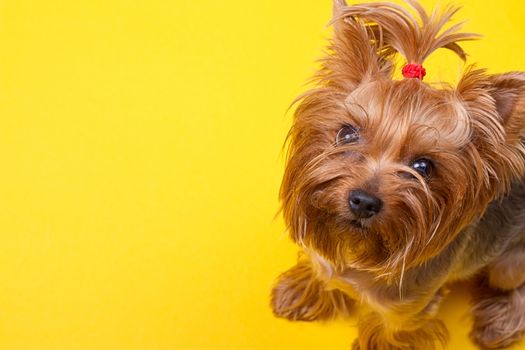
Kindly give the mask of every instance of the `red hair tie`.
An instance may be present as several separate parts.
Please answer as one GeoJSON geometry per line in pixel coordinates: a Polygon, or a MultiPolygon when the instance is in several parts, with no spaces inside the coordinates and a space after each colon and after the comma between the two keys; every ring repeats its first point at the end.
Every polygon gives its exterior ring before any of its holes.
{"type": "Polygon", "coordinates": [[[426,71],[421,64],[406,64],[402,69],[402,73],[405,78],[419,78],[421,81],[426,74],[426,71]]]}

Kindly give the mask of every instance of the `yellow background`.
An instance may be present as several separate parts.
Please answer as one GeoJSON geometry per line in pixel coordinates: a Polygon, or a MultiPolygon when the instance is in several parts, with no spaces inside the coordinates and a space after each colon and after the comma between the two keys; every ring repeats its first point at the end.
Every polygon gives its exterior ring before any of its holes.
{"type": "MultiPolygon", "coordinates": [[[[294,263],[296,249],[287,238],[281,218],[273,219],[278,207],[277,194],[283,167],[281,147],[291,120],[285,110],[313,72],[329,31],[325,27],[331,12],[330,1],[268,0],[264,1],[58,0],[1,0],[0,11],[0,349],[14,350],[53,349],[348,349],[356,333],[352,324],[337,322],[326,324],[291,323],[273,318],[267,303],[272,279],[294,263]]],[[[464,9],[457,18],[469,19],[467,29],[485,34],[485,40],[467,45],[471,58],[495,72],[525,69],[525,9],[520,1],[501,0],[496,2],[464,0],[464,9]]],[[[441,314],[451,330],[451,349],[474,349],[468,340],[467,296],[460,290],[446,303],[441,314]]],[[[429,81],[454,77],[462,66],[449,52],[428,62],[429,81]]]]}

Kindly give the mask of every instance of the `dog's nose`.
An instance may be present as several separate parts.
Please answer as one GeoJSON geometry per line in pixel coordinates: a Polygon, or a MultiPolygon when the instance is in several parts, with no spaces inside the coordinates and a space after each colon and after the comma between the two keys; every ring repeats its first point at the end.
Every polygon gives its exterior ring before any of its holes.
{"type": "Polygon", "coordinates": [[[369,218],[373,216],[378,213],[381,209],[383,204],[382,200],[375,196],[371,194],[361,190],[351,190],[349,197],[349,205],[352,212],[359,218],[369,218]]]}

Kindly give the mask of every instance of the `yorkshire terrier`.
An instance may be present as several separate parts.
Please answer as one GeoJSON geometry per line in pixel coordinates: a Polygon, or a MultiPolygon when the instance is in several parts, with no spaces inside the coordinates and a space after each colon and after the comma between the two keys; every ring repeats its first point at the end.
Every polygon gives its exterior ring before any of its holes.
{"type": "Polygon", "coordinates": [[[447,48],[465,60],[466,54],[457,42],[479,38],[476,34],[460,32],[461,23],[445,27],[458,8],[450,6],[427,13],[417,1],[407,0],[408,8],[392,3],[371,3],[349,6],[342,0],[334,0],[333,37],[316,79],[317,87],[300,97],[288,138],[289,152],[280,194],[283,215],[292,239],[301,249],[297,264],[279,276],[272,291],[271,303],[274,315],[291,320],[313,321],[348,315],[359,304],[358,337],[352,349],[371,350],[414,349],[431,350],[446,344],[447,332],[445,325],[435,315],[450,283],[462,280],[474,280],[471,339],[483,349],[499,349],[517,342],[525,332],[525,72],[515,72],[493,75],[472,66],[465,70],[457,86],[424,83],[423,61],[437,48],[447,48]],[[400,74],[395,75],[399,60],[405,63],[400,74]]]}

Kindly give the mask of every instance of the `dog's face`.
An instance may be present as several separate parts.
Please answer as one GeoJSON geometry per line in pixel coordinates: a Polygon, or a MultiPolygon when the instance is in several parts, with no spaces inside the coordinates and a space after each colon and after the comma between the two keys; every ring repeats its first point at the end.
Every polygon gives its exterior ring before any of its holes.
{"type": "MultiPolygon", "coordinates": [[[[382,273],[396,271],[419,264],[436,255],[467,225],[481,215],[490,201],[507,190],[512,180],[523,173],[523,149],[520,140],[524,130],[522,94],[525,89],[525,77],[520,75],[488,76],[479,71],[467,72],[457,88],[434,89],[416,79],[392,80],[391,71],[380,54],[357,72],[354,65],[344,65],[344,60],[351,59],[357,44],[345,42],[348,38],[356,40],[351,23],[342,21],[337,27],[333,55],[326,60],[321,78],[323,85],[301,98],[289,137],[289,157],[281,191],[284,215],[294,240],[307,249],[315,251],[337,267],[353,266],[382,273]]],[[[369,38],[362,42],[370,45],[369,38]]]]}

